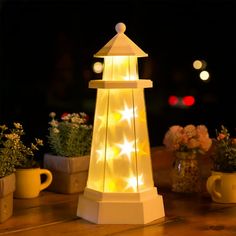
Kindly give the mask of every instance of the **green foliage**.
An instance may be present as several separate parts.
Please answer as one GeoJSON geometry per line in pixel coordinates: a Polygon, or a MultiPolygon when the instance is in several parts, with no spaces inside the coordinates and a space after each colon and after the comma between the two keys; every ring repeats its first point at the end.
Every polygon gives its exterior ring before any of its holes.
{"type": "Polygon", "coordinates": [[[86,155],[90,153],[92,136],[92,126],[87,124],[87,116],[84,112],[78,113],[74,113],[70,114],[66,113],[62,115],[60,122],[55,117],[57,113],[51,112],[49,116],[51,117],[51,121],[49,123],[49,129],[48,142],[51,150],[54,155],[58,155],[68,157],[82,156],[86,155]]]}
{"type": "Polygon", "coordinates": [[[5,125],[0,125],[0,178],[10,174],[14,172],[16,168],[26,168],[35,167],[39,164],[34,160],[34,155],[38,148],[43,145],[43,141],[39,139],[35,138],[35,143],[32,143],[28,146],[24,144],[23,137],[25,135],[23,127],[20,123],[13,123],[14,128],[9,128],[5,125]]]}
{"type": "Polygon", "coordinates": [[[213,160],[213,167],[214,171],[226,172],[227,173],[236,172],[236,139],[234,138],[230,138],[230,134],[227,129],[222,124],[220,132],[216,129],[216,139],[214,140],[212,160],[213,160]]]}

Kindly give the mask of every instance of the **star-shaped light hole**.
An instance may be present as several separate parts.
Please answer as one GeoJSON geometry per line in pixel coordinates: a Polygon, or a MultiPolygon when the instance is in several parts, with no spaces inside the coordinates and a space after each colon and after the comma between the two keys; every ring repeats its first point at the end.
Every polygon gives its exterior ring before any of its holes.
{"type": "Polygon", "coordinates": [[[129,126],[131,125],[131,120],[135,118],[136,116],[137,118],[137,107],[132,108],[134,107],[129,108],[126,103],[124,106],[124,109],[123,110],[119,110],[119,112],[121,115],[121,120],[119,121],[124,121],[124,120],[128,122],[129,126]]]}
{"type": "Polygon", "coordinates": [[[102,130],[101,129],[106,127],[107,123],[107,116],[105,115],[101,115],[97,117],[100,122],[99,121],[98,131],[102,130]]]}
{"type": "Polygon", "coordinates": [[[137,190],[138,186],[140,186],[144,184],[143,178],[143,174],[141,174],[141,175],[137,177],[138,176],[132,175],[128,178],[126,178],[127,186],[126,184],[125,190],[132,188],[135,193],[138,189],[137,190]]]}
{"type": "Polygon", "coordinates": [[[134,139],[133,141],[128,141],[126,137],[125,136],[122,144],[117,144],[117,146],[121,149],[119,155],[120,156],[124,155],[128,157],[129,161],[131,160],[131,154],[135,152],[136,151],[134,145],[135,147],[135,143],[134,139]]]}
{"type": "Polygon", "coordinates": [[[97,163],[105,160],[106,157],[106,161],[112,160],[113,159],[117,156],[118,152],[117,148],[113,147],[111,147],[107,146],[106,150],[102,149],[100,149],[96,150],[97,154],[98,154],[97,157],[98,155],[97,159],[97,163]]]}

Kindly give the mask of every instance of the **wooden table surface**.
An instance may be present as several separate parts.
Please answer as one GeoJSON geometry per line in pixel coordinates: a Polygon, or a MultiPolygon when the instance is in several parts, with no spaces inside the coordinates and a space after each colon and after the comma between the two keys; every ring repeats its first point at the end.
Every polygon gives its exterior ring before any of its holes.
{"type": "MultiPolygon", "coordinates": [[[[170,192],[170,188],[165,186],[159,187],[157,186],[159,194],[163,196],[165,211],[165,217],[154,221],[145,225],[101,225],[88,222],[76,216],[77,207],[79,194],[58,194],[47,191],[42,191],[39,197],[32,199],[14,199],[14,209],[13,216],[0,225],[0,235],[35,236],[43,235],[46,236],[51,236],[64,235],[62,236],[79,235],[91,236],[108,235],[147,236],[176,236],[174,235],[183,236],[236,236],[236,204],[224,204],[214,203],[205,191],[197,194],[183,194],[170,192]]],[[[166,168],[162,163],[162,172],[166,168]]]]}
{"type": "Polygon", "coordinates": [[[206,236],[210,235],[219,236],[236,236],[236,204],[222,204],[214,203],[208,196],[200,194],[187,195],[174,193],[167,189],[159,189],[159,193],[163,196],[166,217],[162,218],[145,225],[99,225],[88,222],[76,216],[76,212],[78,201],[78,194],[66,195],[43,191],[38,198],[32,199],[14,199],[14,213],[12,217],[0,225],[0,235],[36,236],[41,235],[49,236],[64,235],[84,235],[88,236],[95,235],[130,235],[141,236],[145,235],[150,236],[154,235],[159,236],[175,235],[182,236],[206,236]]]}

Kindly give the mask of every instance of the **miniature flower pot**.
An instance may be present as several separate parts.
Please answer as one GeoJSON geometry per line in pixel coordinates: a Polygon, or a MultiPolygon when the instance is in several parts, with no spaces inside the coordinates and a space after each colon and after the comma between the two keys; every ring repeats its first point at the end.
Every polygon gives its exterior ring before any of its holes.
{"type": "Polygon", "coordinates": [[[48,154],[44,154],[44,167],[51,171],[53,175],[53,179],[52,184],[47,188],[51,191],[68,194],[83,192],[87,182],[90,157],[89,156],[71,157],[65,157],[48,154]]]}
{"type": "Polygon", "coordinates": [[[207,185],[206,183],[207,190],[211,196],[212,200],[219,203],[236,203],[236,173],[228,173],[218,172],[212,171],[212,172],[211,176],[207,179],[207,185]]]}
{"type": "Polygon", "coordinates": [[[34,198],[39,196],[40,191],[41,191],[45,189],[51,184],[52,180],[52,174],[49,170],[45,169],[37,168],[27,168],[25,169],[17,169],[15,173],[16,175],[16,188],[14,193],[14,197],[17,198],[34,198]],[[42,176],[46,176],[46,178],[42,183],[42,176]]]}
{"type": "Polygon", "coordinates": [[[12,216],[13,212],[13,193],[15,189],[15,175],[14,173],[5,177],[0,178],[0,223],[2,223],[12,216]]]}

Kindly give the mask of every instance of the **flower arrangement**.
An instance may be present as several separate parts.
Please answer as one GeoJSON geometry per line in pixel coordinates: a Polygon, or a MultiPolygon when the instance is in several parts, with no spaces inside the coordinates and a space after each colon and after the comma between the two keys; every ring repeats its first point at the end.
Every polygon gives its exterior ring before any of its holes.
{"type": "Polygon", "coordinates": [[[211,138],[209,136],[208,131],[205,125],[201,125],[195,126],[191,124],[189,124],[184,127],[177,125],[171,126],[167,132],[166,133],[163,140],[163,144],[169,149],[176,152],[188,152],[204,154],[207,150],[208,151],[211,146],[212,142],[211,138]]]}
{"type": "Polygon", "coordinates": [[[178,125],[171,126],[166,133],[163,140],[164,145],[170,150],[174,152],[176,158],[173,163],[172,178],[172,191],[177,192],[189,193],[198,192],[201,190],[200,173],[200,168],[198,162],[197,154],[203,154],[209,150],[212,144],[212,140],[209,136],[206,126],[202,125],[195,126],[190,124],[183,127],[178,125]]]}
{"type": "Polygon", "coordinates": [[[236,172],[236,138],[231,138],[228,129],[222,125],[220,131],[216,130],[216,139],[213,140],[213,155],[212,153],[213,167],[214,171],[226,172],[227,173],[236,172]]]}
{"type": "Polygon", "coordinates": [[[20,123],[13,123],[13,128],[10,128],[5,125],[0,125],[0,177],[8,175],[14,172],[16,168],[26,168],[35,167],[39,165],[34,158],[35,152],[39,150],[39,146],[43,146],[43,140],[36,138],[34,143],[32,143],[28,146],[29,145],[24,144],[23,137],[25,134],[23,127],[20,123]]]}
{"type": "Polygon", "coordinates": [[[70,157],[82,156],[86,155],[90,153],[92,136],[92,125],[88,125],[88,118],[87,114],[83,112],[77,113],[65,113],[62,115],[60,121],[56,119],[56,112],[52,112],[48,115],[51,117],[51,121],[49,123],[49,130],[48,141],[52,154],[61,156],[70,157]]]}

